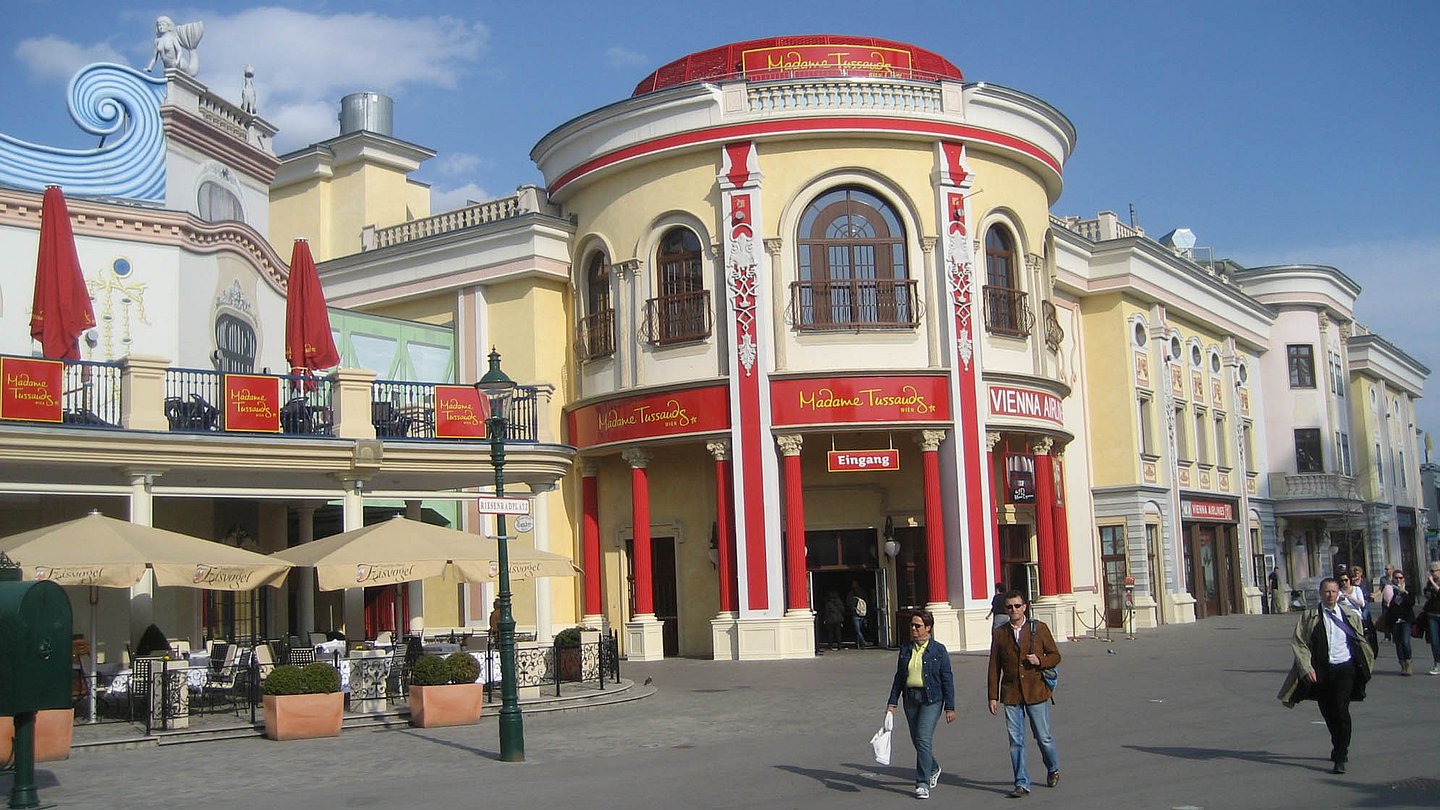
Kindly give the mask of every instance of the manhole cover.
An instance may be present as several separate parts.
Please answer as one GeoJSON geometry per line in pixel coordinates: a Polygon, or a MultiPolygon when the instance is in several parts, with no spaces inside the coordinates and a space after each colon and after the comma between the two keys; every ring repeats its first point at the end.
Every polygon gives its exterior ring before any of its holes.
{"type": "Polygon", "coordinates": [[[1417,777],[1394,783],[1393,788],[1415,791],[1431,791],[1440,790],[1440,779],[1417,777]]]}

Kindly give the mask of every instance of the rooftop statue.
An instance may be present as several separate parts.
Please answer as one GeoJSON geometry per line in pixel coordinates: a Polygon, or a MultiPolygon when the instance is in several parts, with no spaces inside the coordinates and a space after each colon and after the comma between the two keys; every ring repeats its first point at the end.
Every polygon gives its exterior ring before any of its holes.
{"type": "Polygon", "coordinates": [[[157,60],[161,61],[165,69],[177,69],[192,76],[198,75],[199,61],[197,47],[203,36],[203,23],[197,22],[177,25],[167,16],[161,16],[156,19],[155,51],[150,62],[145,69],[146,74],[151,71],[157,60]]]}
{"type": "Polygon", "coordinates": [[[242,111],[254,115],[256,111],[256,97],[254,83],[254,67],[247,64],[244,69],[244,75],[241,94],[240,106],[242,111]]]}

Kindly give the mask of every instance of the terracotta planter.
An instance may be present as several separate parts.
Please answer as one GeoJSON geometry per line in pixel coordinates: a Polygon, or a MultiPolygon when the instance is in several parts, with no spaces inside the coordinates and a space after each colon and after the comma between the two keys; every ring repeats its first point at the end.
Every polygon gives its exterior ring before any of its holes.
{"type": "Polygon", "coordinates": [[[344,705],[343,692],[322,694],[286,695],[264,695],[262,699],[263,705],[265,736],[273,740],[288,740],[338,736],[341,728],[344,705]]]}
{"type": "MultiPolygon", "coordinates": [[[[72,737],[74,713],[73,709],[52,709],[37,712],[34,735],[35,741],[35,762],[59,761],[69,759],[72,737]]],[[[0,717],[0,765],[12,765],[13,755],[14,720],[11,716],[0,717]]]]}
{"type": "Polygon", "coordinates": [[[576,648],[557,648],[557,663],[559,679],[563,681],[582,681],[582,661],[581,648],[576,648]]]}
{"type": "Polygon", "coordinates": [[[478,722],[481,716],[484,692],[484,685],[480,683],[428,686],[411,685],[409,690],[410,720],[413,726],[424,728],[472,724],[478,722]]]}

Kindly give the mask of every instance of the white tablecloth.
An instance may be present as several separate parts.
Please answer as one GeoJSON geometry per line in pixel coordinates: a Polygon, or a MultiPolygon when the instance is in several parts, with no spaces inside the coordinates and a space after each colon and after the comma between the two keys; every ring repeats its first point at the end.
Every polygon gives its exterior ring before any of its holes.
{"type": "MultiPolygon", "coordinates": [[[[202,691],[208,681],[209,671],[208,665],[204,666],[185,666],[185,661],[177,662],[169,669],[186,668],[188,688],[192,691],[202,691]]],[[[103,688],[104,693],[112,695],[121,695],[128,694],[133,670],[128,668],[116,671],[108,685],[103,688]]]]}

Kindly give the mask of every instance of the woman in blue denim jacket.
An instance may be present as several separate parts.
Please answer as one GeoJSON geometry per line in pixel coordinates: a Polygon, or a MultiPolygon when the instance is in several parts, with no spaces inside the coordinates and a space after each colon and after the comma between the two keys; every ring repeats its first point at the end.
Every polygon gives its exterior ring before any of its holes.
{"type": "Polygon", "coordinates": [[[955,695],[952,668],[947,649],[939,642],[931,638],[934,619],[930,611],[920,610],[910,620],[910,642],[900,648],[895,675],[887,702],[887,712],[893,713],[899,697],[904,694],[904,708],[912,742],[917,755],[915,796],[920,799],[929,799],[929,790],[937,786],[942,769],[933,757],[933,736],[943,707],[947,724],[955,720],[955,695]]]}

